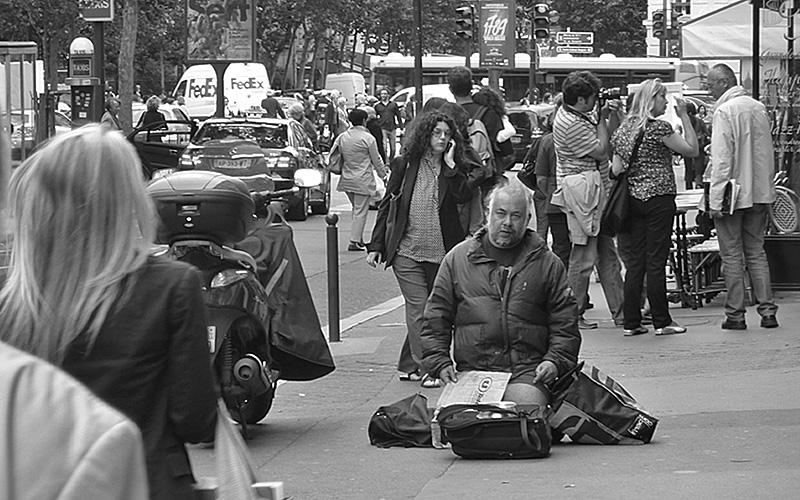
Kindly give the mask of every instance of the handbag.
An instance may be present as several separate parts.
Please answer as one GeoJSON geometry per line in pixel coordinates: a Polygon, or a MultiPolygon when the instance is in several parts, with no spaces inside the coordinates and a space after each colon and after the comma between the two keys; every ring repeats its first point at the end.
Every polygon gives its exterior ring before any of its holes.
{"type": "Polygon", "coordinates": [[[450,443],[454,453],[464,458],[493,459],[542,458],[549,455],[552,442],[552,436],[548,418],[551,408],[534,405],[520,405],[515,409],[485,404],[455,404],[441,408],[438,414],[437,419],[441,432],[442,443],[450,443]]]}
{"type": "Polygon", "coordinates": [[[654,434],[658,419],[641,407],[638,403],[618,382],[595,367],[581,362],[572,370],[557,380],[552,387],[554,413],[550,420],[550,424],[553,430],[568,435],[573,442],[587,444],[641,444],[650,442],[654,434]]]}
{"type": "Polygon", "coordinates": [[[263,497],[256,492],[253,487],[256,483],[253,463],[246,446],[239,432],[233,424],[229,413],[222,399],[218,399],[218,411],[214,445],[215,464],[217,479],[216,497],[222,499],[229,499],[256,500],[263,497]]]}
{"type": "Polygon", "coordinates": [[[386,220],[385,243],[387,247],[397,229],[401,199],[406,185],[406,178],[407,162],[403,166],[402,176],[403,175],[400,187],[398,191],[394,193],[389,193],[389,206],[386,220]]]}
{"type": "Polygon", "coordinates": [[[427,399],[422,393],[417,393],[394,403],[379,407],[370,420],[368,428],[368,433],[371,444],[380,448],[399,447],[432,447],[431,425],[432,409],[428,410],[427,399]]]}
{"type": "MultiPolygon", "coordinates": [[[[616,181],[613,185],[601,217],[601,233],[609,236],[613,236],[620,233],[627,233],[629,229],[627,222],[630,204],[630,197],[629,186],[627,176],[627,171],[618,174],[616,181]]],[[[638,133],[628,164],[629,169],[635,160],[644,135],[644,128],[638,133]]]]}
{"type": "Polygon", "coordinates": [[[331,173],[341,175],[344,164],[344,159],[341,153],[340,146],[338,140],[334,142],[329,154],[327,170],[331,173]]]}

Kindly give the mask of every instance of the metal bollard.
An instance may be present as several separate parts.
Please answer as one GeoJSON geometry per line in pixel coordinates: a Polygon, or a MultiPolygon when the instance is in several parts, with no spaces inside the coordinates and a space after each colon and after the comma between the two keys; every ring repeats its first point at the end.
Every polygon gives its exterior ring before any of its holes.
{"type": "Polygon", "coordinates": [[[339,284],[338,253],[338,230],[336,225],[340,217],[336,214],[328,214],[325,220],[328,225],[326,229],[327,243],[327,263],[328,271],[327,275],[328,285],[328,306],[329,328],[329,342],[340,342],[340,317],[339,284]]]}

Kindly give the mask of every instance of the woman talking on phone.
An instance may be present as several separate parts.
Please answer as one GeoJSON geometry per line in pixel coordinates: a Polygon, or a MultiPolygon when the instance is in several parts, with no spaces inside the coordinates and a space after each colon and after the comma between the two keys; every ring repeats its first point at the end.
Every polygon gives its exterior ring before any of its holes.
{"type": "Polygon", "coordinates": [[[481,181],[480,166],[466,159],[466,141],[450,117],[436,110],[416,117],[405,136],[401,154],[391,161],[391,172],[384,198],[380,203],[371,241],[367,246],[367,263],[373,267],[382,262],[388,267],[392,267],[405,301],[407,333],[397,365],[401,380],[422,381],[422,387],[439,387],[441,382],[425,374],[421,366],[422,355],[420,337],[425,304],[440,264],[446,252],[464,239],[466,233],[461,224],[457,205],[468,202],[472,195],[472,189],[481,181]]]}

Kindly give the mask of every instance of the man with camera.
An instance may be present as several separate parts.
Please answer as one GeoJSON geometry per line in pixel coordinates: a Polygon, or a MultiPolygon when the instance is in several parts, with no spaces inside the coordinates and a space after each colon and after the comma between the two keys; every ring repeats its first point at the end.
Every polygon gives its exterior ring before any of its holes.
{"type": "Polygon", "coordinates": [[[595,329],[599,324],[585,320],[583,315],[588,304],[588,287],[591,274],[596,264],[607,303],[616,326],[623,326],[623,285],[619,259],[613,238],[600,233],[600,222],[603,208],[610,189],[609,172],[610,136],[619,124],[620,93],[612,90],[601,90],[600,80],[588,70],[569,73],[563,84],[563,105],[557,110],[553,126],[553,138],[557,157],[556,176],[557,188],[550,201],[566,213],[572,243],[568,271],[568,282],[576,296],[580,317],[578,325],[582,329],[595,329]]]}

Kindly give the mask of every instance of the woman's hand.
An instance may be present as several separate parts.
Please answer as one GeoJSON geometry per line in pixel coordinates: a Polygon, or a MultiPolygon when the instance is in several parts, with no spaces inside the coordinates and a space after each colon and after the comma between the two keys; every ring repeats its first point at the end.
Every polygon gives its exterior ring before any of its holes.
{"type": "Polygon", "coordinates": [[[674,107],[676,114],[679,118],[688,117],[687,104],[685,100],[679,97],[675,97],[675,101],[676,103],[674,107]]]}
{"type": "Polygon", "coordinates": [[[451,139],[448,143],[444,155],[444,163],[451,169],[455,168],[454,155],[455,157],[455,140],[451,139]]]}
{"type": "Polygon", "coordinates": [[[368,253],[366,260],[367,264],[372,267],[376,267],[382,260],[382,256],[381,252],[375,251],[368,253]]]}

